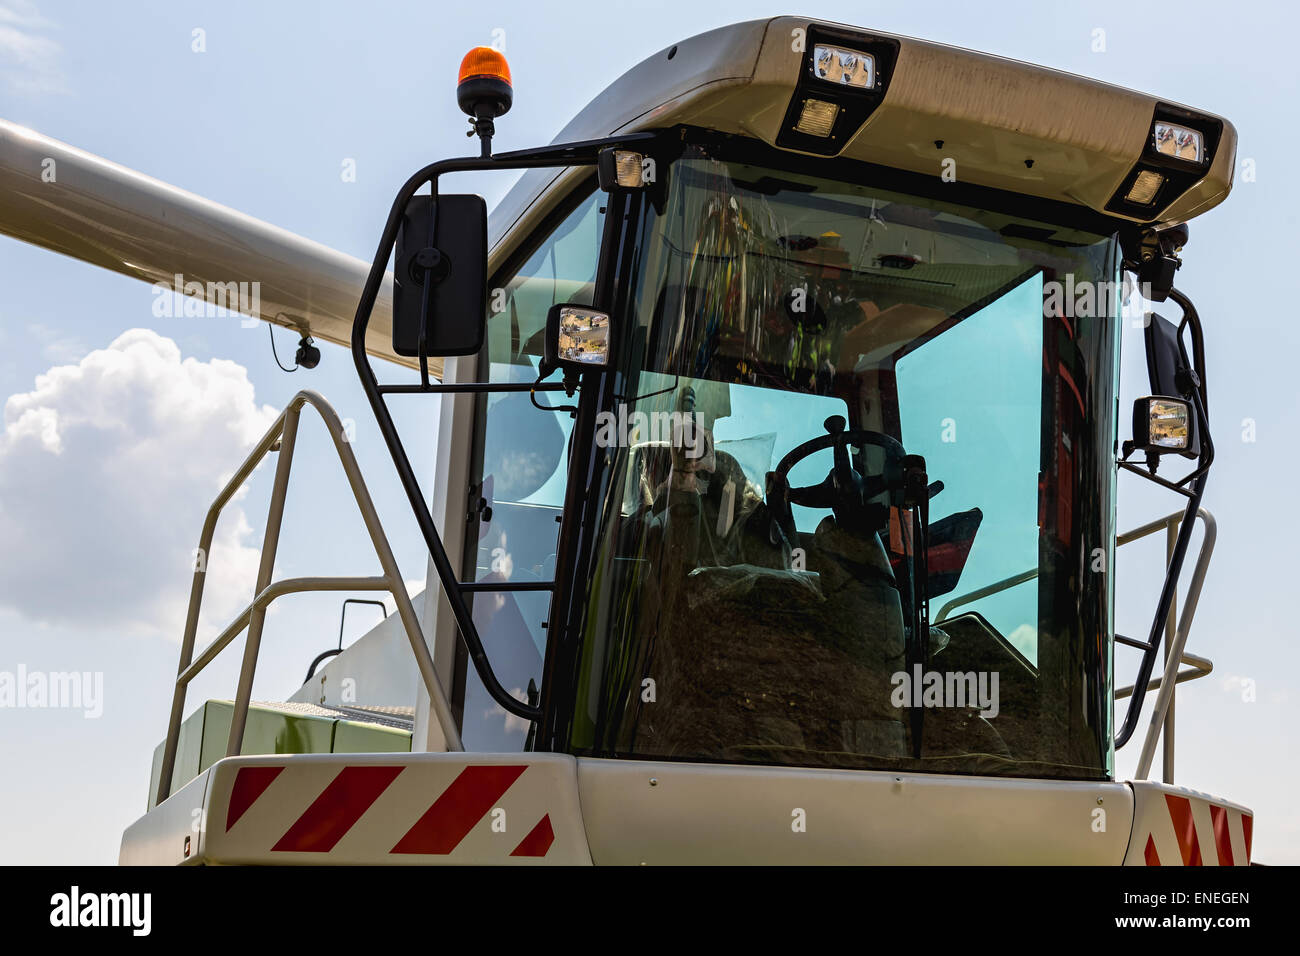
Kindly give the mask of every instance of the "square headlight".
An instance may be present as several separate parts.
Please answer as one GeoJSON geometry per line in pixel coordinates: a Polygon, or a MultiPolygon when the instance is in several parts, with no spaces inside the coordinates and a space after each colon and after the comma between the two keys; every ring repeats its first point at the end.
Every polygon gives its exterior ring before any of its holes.
{"type": "Polygon", "coordinates": [[[1193,437],[1193,415],[1189,403],[1181,399],[1162,396],[1149,396],[1137,400],[1134,405],[1134,444],[1137,448],[1156,454],[1176,453],[1187,454],[1192,445],[1193,437]]]}
{"type": "Polygon", "coordinates": [[[563,303],[552,306],[548,316],[544,350],[548,364],[567,369],[599,368],[608,364],[610,321],[608,313],[583,305],[563,303]]]}

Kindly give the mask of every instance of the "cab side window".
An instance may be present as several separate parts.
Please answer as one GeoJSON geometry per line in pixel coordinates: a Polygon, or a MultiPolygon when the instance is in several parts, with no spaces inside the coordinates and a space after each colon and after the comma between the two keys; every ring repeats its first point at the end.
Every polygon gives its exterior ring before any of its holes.
{"type": "MultiPolygon", "coordinates": [[[[568,413],[538,410],[524,391],[483,395],[478,404],[476,445],[478,494],[488,505],[469,517],[468,539],[477,543],[471,567],[465,568],[463,579],[489,583],[547,582],[554,579],[559,520],[567,482],[568,440],[572,424],[568,413]]],[[[547,312],[559,302],[592,303],[604,219],[605,193],[579,186],[582,197],[550,227],[517,267],[495,278],[489,296],[486,368],[481,371],[492,382],[531,382],[536,379],[547,312]]],[[[473,616],[498,679],[513,696],[526,701],[529,684],[540,685],[551,596],[549,591],[489,591],[473,595],[473,616]]],[[[507,752],[523,750],[528,726],[491,700],[471,665],[464,670],[462,737],[468,750],[507,752]]],[[[534,396],[542,407],[564,403],[540,391],[534,396]]]]}
{"type": "MultiPolygon", "coordinates": [[[[605,193],[593,190],[555,224],[543,240],[517,269],[504,276],[497,276],[489,295],[488,354],[493,380],[513,380],[505,377],[509,366],[530,366],[534,371],[542,352],[542,336],[548,311],[552,305],[563,302],[589,304],[593,301],[598,252],[604,224],[605,193]]],[[[579,187],[579,192],[586,193],[587,187],[579,187]]]]}

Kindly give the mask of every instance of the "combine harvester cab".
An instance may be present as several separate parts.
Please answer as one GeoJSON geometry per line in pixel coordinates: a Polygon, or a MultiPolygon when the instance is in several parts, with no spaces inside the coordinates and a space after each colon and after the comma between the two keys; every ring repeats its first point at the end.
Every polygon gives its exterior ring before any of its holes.
{"type": "MultiPolygon", "coordinates": [[[[1200,318],[1174,281],[1189,219],[1219,204],[1230,190],[1237,134],[1226,119],[1082,77],[941,45],[801,18],[772,18],[710,31],[649,57],[590,103],[547,148],[493,154],[494,124],[511,106],[510,74],[501,55],[480,47],[462,65],[458,97],[480,142],[480,156],[438,162],[412,175],[395,199],[370,268],[79,154],[137,234],[151,226],[149,196],[187,212],[192,258],[241,274],[202,233],[215,223],[283,276],[264,318],[349,347],[430,554],[427,591],[410,600],[336,414],[319,394],[301,392],[214,503],[200,548],[228,497],[273,448],[279,455],[261,568],[250,607],[203,651],[193,646],[205,572],[196,571],[168,735],[156,756],[150,808],[123,836],[122,863],[925,863],[1248,864],[1253,816],[1242,806],[1171,784],[1174,685],[1211,669],[1185,647],[1215,535],[1201,501],[1213,457],[1200,318]],[[384,573],[373,578],[270,579],[295,436],[307,408],[330,432],[384,573]],[[303,590],[390,591],[397,613],[310,676],[285,705],[250,701],[267,603],[303,590]],[[1163,532],[1170,561],[1148,633],[1134,639],[1114,633],[1115,547],[1163,532]],[[1145,331],[1151,394],[1119,418],[1119,344],[1126,275],[1158,306],[1145,331]],[[422,488],[387,409],[390,395],[415,393],[441,401],[437,471],[422,488]],[[1119,470],[1164,486],[1179,509],[1123,535],[1113,525],[1119,470]],[[237,694],[184,718],[188,681],[247,630],[237,694]],[[448,173],[526,171],[489,221],[481,198],[444,191],[448,173]],[[376,375],[375,356],[420,370],[418,384],[391,385],[376,375]],[[1141,653],[1133,683],[1115,686],[1116,643],[1141,653]],[[352,702],[341,690],[348,674],[394,693],[352,702]],[[1116,779],[1116,749],[1141,747],[1135,782],[1116,779]],[[1147,780],[1164,729],[1163,783],[1147,780]]],[[[41,219],[12,199],[9,232],[117,269],[196,273],[161,246],[131,247],[121,228],[84,249],[49,220],[85,200],[86,185],[41,219]]],[[[66,148],[30,137],[5,140],[9,156],[66,148]]]]}

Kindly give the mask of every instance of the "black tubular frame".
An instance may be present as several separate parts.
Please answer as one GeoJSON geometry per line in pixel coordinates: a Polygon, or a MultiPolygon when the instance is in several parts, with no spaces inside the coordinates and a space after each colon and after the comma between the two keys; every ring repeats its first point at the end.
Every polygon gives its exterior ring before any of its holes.
{"type": "Polygon", "coordinates": [[[1145,644],[1128,638],[1116,640],[1129,646],[1142,648],[1143,654],[1124,721],[1115,735],[1114,747],[1119,750],[1130,740],[1137,726],[1177,586],[1214,455],[1208,420],[1203,333],[1198,313],[1189,298],[1176,289],[1171,289],[1168,296],[1182,308],[1183,316],[1178,328],[1178,344],[1183,367],[1195,373],[1191,394],[1201,441],[1201,449],[1197,468],[1178,482],[1170,482],[1130,462],[1120,461],[1119,466],[1187,497],[1188,501],[1178,532],[1148,639],[1145,644]],[[1184,328],[1191,332],[1192,356],[1190,360],[1182,336],[1184,328]]]}
{"type": "MultiPolygon", "coordinates": [[[[425,299],[419,341],[419,385],[380,385],[375,375],[365,346],[366,332],[405,209],[413,196],[427,183],[436,199],[440,177],[446,173],[498,170],[595,166],[599,152],[611,147],[666,147],[664,132],[646,132],[491,155],[485,142],[483,156],[450,159],[431,164],[412,175],[396,194],[355,314],[351,342],[354,364],[405,491],[475,671],[491,698],[508,712],[541,727],[546,715],[546,703],[521,702],[506,691],[494,674],[464,595],[487,591],[550,591],[553,597],[551,618],[556,618],[554,606],[565,590],[559,562],[552,582],[463,582],[453,567],[385,401],[385,394],[444,394],[553,391],[565,389],[564,383],[500,383],[482,382],[447,384],[430,382],[425,351],[428,295],[425,299]]],[[[1126,745],[1136,728],[1188,547],[1214,452],[1208,426],[1203,337],[1199,316],[1189,299],[1174,288],[1168,294],[1184,311],[1177,333],[1183,366],[1197,374],[1191,396],[1202,436],[1200,457],[1195,470],[1174,483],[1124,459],[1117,465],[1188,498],[1147,642],[1115,637],[1118,642],[1142,649],[1143,655],[1126,715],[1113,740],[1116,750],[1126,745]],[[1190,359],[1181,334],[1190,329],[1193,353],[1190,359]]],[[[590,531],[581,501],[586,485],[570,476],[565,503],[566,513],[572,515],[571,506],[584,515],[577,528],[568,517],[561,526],[558,553],[568,556],[563,571],[571,573],[577,538],[590,531]]],[[[554,678],[557,665],[555,634],[551,634],[544,665],[543,696],[554,678]]],[[[592,402],[581,402],[575,429],[594,413],[592,402]]],[[[1087,221],[1120,225],[1101,214],[1091,214],[1087,221]]],[[[839,162],[822,159],[819,166],[839,162]]],[[[583,375],[603,376],[603,370],[583,375]]],[[[560,619],[570,619],[561,607],[560,619]]],[[[598,392],[608,386],[602,380],[598,392]]]]}
{"type": "Polygon", "coordinates": [[[351,350],[357,372],[403,486],[475,670],[492,699],[511,714],[534,723],[540,721],[544,710],[535,703],[523,703],[511,695],[495,677],[464,594],[490,590],[550,590],[554,595],[557,581],[516,584],[487,584],[462,581],[451,563],[384,398],[386,394],[440,394],[558,390],[565,387],[559,383],[492,383],[434,384],[429,381],[425,347],[428,298],[426,294],[419,341],[420,385],[379,385],[366,350],[366,332],[395,244],[404,209],[418,190],[427,184],[436,200],[440,175],[474,171],[595,166],[600,150],[616,146],[647,145],[659,139],[655,133],[634,133],[623,136],[489,155],[485,142],[483,156],[443,160],[424,167],[406,181],[394,199],[356,311],[351,338],[351,350]]]}
{"type": "Polygon", "coordinates": [[[343,601],[341,608],[338,647],[324,651],[315,658],[309,667],[304,683],[310,682],[316,672],[316,668],[325,660],[331,657],[337,656],[342,653],[343,634],[347,608],[351,604],[377,606],[382,610],[382,620],[386,620],[388,616],[386,604],[381,600],[349,598],[343,601]]]}

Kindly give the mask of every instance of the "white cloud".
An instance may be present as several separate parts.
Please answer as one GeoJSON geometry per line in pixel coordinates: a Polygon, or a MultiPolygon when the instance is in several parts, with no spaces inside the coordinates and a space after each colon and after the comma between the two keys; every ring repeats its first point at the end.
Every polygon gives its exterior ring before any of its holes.
{"type": "MultiPolygon", "coordinates": [[[[0,602],[34,621],[167,634],[179,640],[184,624],[195,547],[204,515],[224,480],[273,421],[277,411],[257,404],[245,368],[229,360],[182,358],[176,343],[149,330],[133,329],[72,365],[57,366],[37,377],[34,391],[10,396],[5,405],[0,452],[0,602]]],[[[248,602],[255,579],[260,545],[236,501],[226,507],[209,558],[203,619],[224,623],[248,602]]]]}
{"type": "Polygon", "coordinates": [[[0,0],[0,79],[12,92],[23,93],[63,92],[64,83],[58,64],[61,48],[59,44],[42,33],[55,25],[42,16],[32,0],[0,0]]]}

